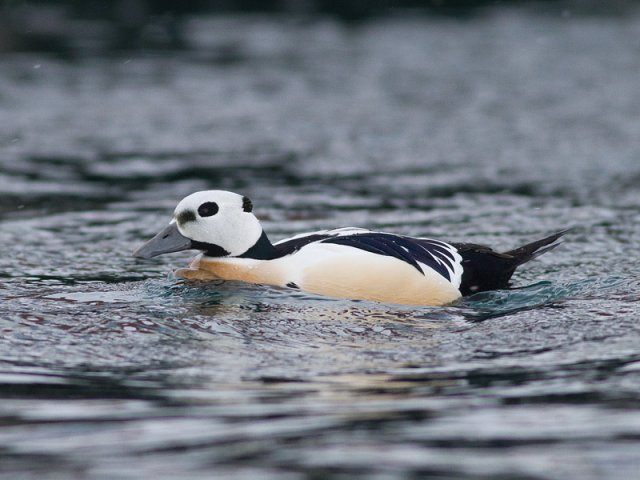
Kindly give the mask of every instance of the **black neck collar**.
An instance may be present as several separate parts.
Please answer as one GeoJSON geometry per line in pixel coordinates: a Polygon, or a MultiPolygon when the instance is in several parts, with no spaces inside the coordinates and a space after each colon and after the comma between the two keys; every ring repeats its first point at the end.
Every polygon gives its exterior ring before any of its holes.
{"type": "Polygon", "coordinates": [[[241,255],[236,258],[247,258],[261,260],[269,260],[277,258],[279,256],[277,250],[270,241],[267,236],[265,232],[263,231],[259,239],[251,248],[241,255]]]}

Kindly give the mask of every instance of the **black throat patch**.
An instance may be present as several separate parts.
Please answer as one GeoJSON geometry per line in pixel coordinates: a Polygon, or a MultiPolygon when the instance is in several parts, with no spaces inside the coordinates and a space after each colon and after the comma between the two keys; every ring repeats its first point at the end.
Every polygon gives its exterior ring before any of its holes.
{"type": "Polygon", "coordinates": [[[214,257],[225,257],[231,254],[223,248],[217,245],[204,242],[192,241],[191,248],[203,251],[205,256],[214,257]]]}

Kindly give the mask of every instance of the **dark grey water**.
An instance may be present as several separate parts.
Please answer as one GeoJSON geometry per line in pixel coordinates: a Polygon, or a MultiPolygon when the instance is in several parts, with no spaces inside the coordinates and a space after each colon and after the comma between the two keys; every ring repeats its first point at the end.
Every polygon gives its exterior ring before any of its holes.
{"type": "Polygon", "coordinates": [[[512,478],[629,479],[640,470],[640,188],[640,14],[617,17],[546,17],[524,10],[504,10],[468,20],[398,18],[345,27],[327,20],[308,23],[253,18],[192,21],[187,31],[193,48],[177,52],[81,56],[70,61],[36,54],[5,54],[0,59],[0,443],[0,477],[13,479],[264,478],[512,478]],[[311,229],[350,225],[509,247],[573,225],[564,245],[524,268],[515,277],[516,291],[484,294],[447,308],[420,308],[331,300],[273,288],[238,284],[184,285],[169,275],[188,261],[188,253],[142,262],[129,253],[167,221],[176,202],[191,191],[207,188],[229,189],[251,196],[272,240],[311,229]]]}

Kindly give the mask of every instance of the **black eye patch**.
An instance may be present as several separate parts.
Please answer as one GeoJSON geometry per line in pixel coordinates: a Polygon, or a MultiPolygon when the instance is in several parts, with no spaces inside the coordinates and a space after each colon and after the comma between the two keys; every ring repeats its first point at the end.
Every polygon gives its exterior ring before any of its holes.
{"type": "Polygon", "coordinates": [[[219,210],[217,203],[213,202],[205,202],[198,207],[198,214],[202,217],[207,217],[215,215],[219,210]]]}

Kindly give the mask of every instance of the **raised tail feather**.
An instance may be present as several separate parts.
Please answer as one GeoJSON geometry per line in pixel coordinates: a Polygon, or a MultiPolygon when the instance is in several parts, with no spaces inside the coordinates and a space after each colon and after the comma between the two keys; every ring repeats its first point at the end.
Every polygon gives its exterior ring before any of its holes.
{"type": "Polygon", "coordinates": [[[565,229],[542,239],[535,241],[513,250],[503,253],[506,255],[512,256],[515,262],[514,269],[523,264],[559,246],[562,242],[554,243],[571,229],[565,229]]]}
{"type": "Polygon", "coordinates": [[[557,242],[568,230],[563,230],[547,237],[530,243],[510,251],[502,253],[496,252],[489,247],[472,244],[452,244],[462,257],[463,273],[460,289],[463,296],[482,291],[508,288],[510,279],[517,267],[558,246],[562,242],[557,242]]]}

